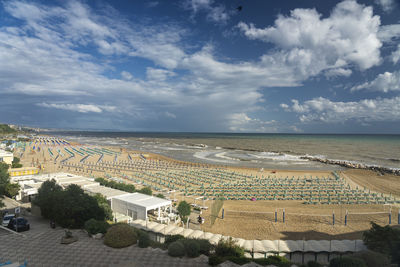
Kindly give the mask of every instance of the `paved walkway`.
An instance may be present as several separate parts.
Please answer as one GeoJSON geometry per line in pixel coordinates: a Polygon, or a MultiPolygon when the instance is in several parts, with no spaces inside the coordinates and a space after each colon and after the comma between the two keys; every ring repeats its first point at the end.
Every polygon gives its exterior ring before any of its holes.
{"type": "Polygon", "coordinates": [[[27,260],[29,266],[87,266],[111,266],[122,267],[157,266],[180,267],[189,266],[193,267],[198,266],[209,266],[207,256],[201,256],[195,259],[187,258],[178,258],[168,257],[167,252],[160,249],[144,248],[140,248],[135,245],[127,248],[119,249],[110,248],[104,245],[102,240],[96,240],[87,236],[85,232],[81,230],[73,230],[73,234],[79,238],[77,242],[67,245],[60,244],[61,237],[64,235],[64,230],[60,228],[52,229],[48,226],[40,225],[36,222],[29,219],[31,225],[32,231],[22,232],[26,236],[22,236],[11,233],[5,233],[4,230],[0,230],[0,260],[5,261],[9,260],[23,262],[27,260]]]}

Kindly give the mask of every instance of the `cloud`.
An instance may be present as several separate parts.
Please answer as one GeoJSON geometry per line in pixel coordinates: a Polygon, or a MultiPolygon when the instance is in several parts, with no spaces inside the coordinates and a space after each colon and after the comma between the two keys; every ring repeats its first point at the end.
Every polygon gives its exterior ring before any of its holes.
{"type": "MultiPolygon", "coordinates": [[[[17,18],[19,27],[9,24],[0,28],[0,94],[5,95],[17,94],[24,101],[48,108],[77,111],[67,116],[84,117],[79,123],[84,126],[91,120],[99,124],[103,120],[109,127],[129,129],[154,130],[164,129],[202,131],[282,131],[282,123],[271,119],[252,118],[265,105],[264,92],[273,87],[298,87],[309,78],[320,73],[329,77],[352,75],[351,67],[358,63],[347,54],[339,52],[332,48],[324,50],[320,44],[305,48],[307,35],[302,33],[301,45],[284,46],[275,39],[276,48],[256,59],[243,61],[226,58],[214,50],[212,45],[195,46],[186,39],[189,30],[173,23],[151,24],[145,20],[129,21],[110,7],[98,10],[76,1],[71,1],[58,7],[29,2],[14,1],[5,3],[5,12],[17,18]],[[165,120],[176,116],[179,120],[165,120]],[[138,58],[144,59],[137,64],[138,58]],[[61,98],[63,102],[55,102],[61,98]]],[[[349,36],[353,34],[353,27],[363,28],[355,22],[366,23],[370,18],[372,40],[375,34],[373,26],[374,17],[365,15],[366,6],[356,5],[362,11],[351,13],[365,18],[352,21],[356,25],[349,28],[349,36]]],[[[204,1],[214,9],[218,2],[204,1]]],[[[296,110],[301,110],[301,104],[297,103],[296,110]]],[[[198,11],[205,11],[204,7],[198,7],[198,11]]],[[[367,45],[365,53],[370,53],[367,45]]],[[[281,30],[276,24],[273,28],[281,30]]],[[[290,130],[288,125],[284,130],[290,130]]]]}
{"type": "Polygon", "coordinates": [[[265,121],[263,121],[259,119],[255,119],[251,118],[245,113],[237,113],[233,114],[228,118],[230,127],[228,128],[232,131],[237,132],[277,132],[278,128],[275,120],[265,121]]]}
{"type": "Polygon", "coordinates": [[[38,103],[37,106],[49,108],[53,108],[58,109],[71,111],[83,113],[101,113],[105,111],[111,112],[116,110],[116,107],[112,106],[102,106],[91,104],[66,104],[48,103],[42,102],[44,103],[38,103]]]}
{"type": "Polygon", "coordinates": [[[400,58],[400,46],[399,44],[397,50],[392,53],[391,56],[393,63],[396,64],[399,62],[400,58]]]}
{"type": "Polygon", "coordinates": [[[131,80],[133,78],[132,74],[126,71],[122,71],[121,73],[121,77],[125,80],[131,80]]]}
{"type": "Polygon", "coordinates": [[[400,97],[377,99],[366,99],[355,102],[334,102],[328,99],[321,97],[308,100],[300,104],[298,100],[292,99],[292,106],[285,104],[281,104],[281,106],[285,111],[298,113],[300,121],[304,123],[316,122],[335,123],[343,123],[350,120],[355,120],[362,123],[367,122],[396,121],[400,121],[400,97]]]}
{"type": "Polygon", "coordinates": [[[395,4],[394,0],[375,0],[375,3],[381,7],[383,11],[388,12],[392,11],[395,5],[395,4]]]}
{"type": "Polygon", "coordinates": [[[382,42],[386,42],[386,43],[395,41],[395,40],[400,38],[400,24],[392,24],[388,25],[385,25],[381,26],[378,33],[378,37],[382,42]]]}
{"type": "Polygon", "coordinates": [[[151,8],[155,7],[159,5],[159,2],[157,1],[151,1],[147,3],[147,7],[151,8]]]}
{"type": "Polygon", "coordinates": [[[167,112],[164,113],[164,115],[168,118],[175,119],[178,117],[176,115],[172,113],[167,111],[167,112]]]}
{"type": "Polygon", "coordinates": [[[380,50],[382,44],[377,35],[380,24],[379,16],[374,16],[372,7],[362,5],[354,1],[347,0],[339,3],[335,6],[329,17],[321,19],[322,15],[314,9],[295,9],[290,12],[290,16],[280,15],[275,21],[275,25],[262,29],[258,28],[253,24],[239,23],[238,27],[248,39],[272,43],[280,48],[280,60],[290,64],[298,64],[298,70],[306,77],[305,73],[318,74],[325,69],[331,73],[348,76],[350,73],[347,67],[355,65],[362,70],[368,69],[381,63],[380,50]]]}
{"type": "Polygon", "coordinates": [[[192,13],[192,18],[194,18],[198,13],[202,12],[207,13],[207,14],[206,18],[210,21],[222,23],[226,23],[225,22],[230,19],[231,13],[226,10],[225,6],[221,5],[216,5],[214,4],[214,0],[188,0],[184,1],[183,6],[186,10],[190,10],[192,13]]]}
{"type": "Polygon", "coordinates": [[[355,86],[351,88],[351,91],[356,91],[364,89],[372,91],[377,91],[386,93],[390,91],[400,91],[400,71],[397,71],[392,73],[390,72],[386,72],[382,74],[379,74],[373,81],[364,83],[360,85],[355,86]]]}
{"type": "Polygon", "coordinates": [[[152,80],[163,81],[167,80],[170,77],[172,77],[176,75],[174,72],[167,70],[163,69],[159,69],[148,67],[146,71],[146,75],[148,80],[152,80]]]}
{"type": "Polygon", "coordinates": [[[329,77],[333,77],[340,76],[348,77],[352,74],[352,70],[348,69],[340,68],[336,68],[332,69],[325,71],[325,76],[329,77]]]}

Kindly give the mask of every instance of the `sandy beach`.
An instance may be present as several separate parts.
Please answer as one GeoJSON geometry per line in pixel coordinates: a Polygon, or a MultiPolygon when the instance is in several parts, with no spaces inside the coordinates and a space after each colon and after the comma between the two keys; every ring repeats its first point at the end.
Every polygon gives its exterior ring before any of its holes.
{"type": "MultiPolygon", "coordinates": [[[[115,177],[134,184],[139,188],[145,185],[151,186],[154,191],[163,193],[170,198],[184,199],[189,202],[207,206],[208,210],[204,211],[205,224],[201,226],[203,230],[247,239],[352,239],[361,238],[362,232],[370,227],[370,220],[383,225],[388,224],[388,213],[392,212],[393,223],[397,223],[398,204],[345,204],[352,201],[349,196],[337,205],[334,193],[340,185],[340,192],[350,192],[357,198],[369,191],[387,194],[394,197],[399,196],[400,188],[400,180],[398,176],[388,175],[379,176],[373,171],[349,169],[340,173],[342,178],[336,182],[331,171],[257,169],[240,167],[232,167],[184,162],[151,153],[110,146],[92,146],[75,143],[61,144],[36,140],[15,152],[16,157],[22,155],[21,162],[26,166],[40,166],[42,173],[59,172],[68,172],[91,177],[115,177]],[[333,201],[330,205],[312,203],[305,205],[303,200],[298,200],[299,195],[291,194],[291,186],[286,190],[284,186],[295,182],[302,194],[311,186],[316,186],[314,180],[318,182],[318,191],[323,190],[318,197],[327,199],[322,201],[333,201]],[[264,180],[275,183],[282,181],[282,193],[274,200],[266,200],[270,196],[255,190],[259,187],[271,186],[264,183],[264,180]],[[225,199],[216,219],[212,219],[212,206],[222,195],[225,199]],[[349,213],[347,226],[343,225],[346,211],[349,213]],[[226,187],[227,189],[218,193],[218,187],[226,187]],[[231,191],[237,191],[239,195],[235,197],[231,191]],[[255,194],[259,194],[255,199],[249,200],[255,194]],[[226,212],[222,220],[222,208],[226,212]],[[285,210],[285,222],[283,222],[283,210],[285,210]],[[275,211],[277,211],[277,222],[275,222],[275,211]],[[239,191],[246,188],[244,195],[239,191]],[[335,212],[335,226],[332,217],[335,212]],[[248,185],[255,187],[249,190],[248,185]]],[[[385,199],[376,193],[375,199],[385,199]]]]}

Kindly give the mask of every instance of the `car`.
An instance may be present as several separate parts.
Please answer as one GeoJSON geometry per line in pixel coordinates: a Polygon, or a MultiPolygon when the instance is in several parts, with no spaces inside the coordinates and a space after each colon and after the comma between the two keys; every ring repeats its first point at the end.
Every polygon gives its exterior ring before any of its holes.
{"type": "Polygon", "coordinates": [[[22,231],[26,231],[30,229],[30,224],[29,226],[28,220],[22,217],[17,217],[19,218],[12,218],[9,223],[7,227],[10,229],[18,232],[22,231]]]}
{"type": "Polygon", "coordinates": [[[2,222],[2,226],[7,227],[11,219],[15,217],[15,215],[13,214],[6,214],[3,218],[2,222]]]}

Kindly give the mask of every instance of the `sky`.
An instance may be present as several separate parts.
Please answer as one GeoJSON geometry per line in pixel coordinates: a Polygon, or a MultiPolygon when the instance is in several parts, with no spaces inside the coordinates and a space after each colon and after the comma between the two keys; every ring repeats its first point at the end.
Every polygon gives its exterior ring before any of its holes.
{"type": "Polygon", "coordinates": [[[0,122],[38,127],[89,130],[197,132],[322,133],[367,133],[400,134],[400,0],[343,1],[321,0],[290,1],[240,0],[120,1],[60,1],[16,1],[2,0],[0,4],[0,122]]]}

